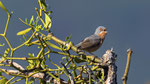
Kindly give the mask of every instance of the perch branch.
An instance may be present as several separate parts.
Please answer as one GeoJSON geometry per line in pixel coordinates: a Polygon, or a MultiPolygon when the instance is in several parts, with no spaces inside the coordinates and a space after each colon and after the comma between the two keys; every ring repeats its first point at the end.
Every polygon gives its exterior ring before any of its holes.
{"type": "MultiPolygon", "coordinates": [[[[87,59],[94,62],[99,63],[103,62],[102,61],[101,59],[94,56],[89,56],[87,55],[83,52],[80,51],[82,50],[77,49],[77,47],[72,44],[71,47],[71,49],[77,53],[80,52],[84,55],[86,55],[86,60],[87,59]]],[[[49,38],[53,40],[57,43],[65,46],[68,47],[69,44],[68,44],[54,36],[54,35],[51,34],[53,33],[49,33],[47,36],[47,38],[49,38]]]]}

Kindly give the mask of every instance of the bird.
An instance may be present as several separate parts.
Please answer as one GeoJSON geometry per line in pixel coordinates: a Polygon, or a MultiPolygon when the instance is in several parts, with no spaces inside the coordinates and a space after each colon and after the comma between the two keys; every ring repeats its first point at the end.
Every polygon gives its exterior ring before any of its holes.
{"type": "Polygon", "coordinates": [[[90,37],[87,37],[76,45],[75,45],[77,48],[78,49],[86,51],[93,55],[93,53],[91,53],[99,49],[103,43],[106,35],[107,35],[107,31],[105,27],[103,26],[98,26],[96,29],[94,34],[89,36],[90,37]]]}

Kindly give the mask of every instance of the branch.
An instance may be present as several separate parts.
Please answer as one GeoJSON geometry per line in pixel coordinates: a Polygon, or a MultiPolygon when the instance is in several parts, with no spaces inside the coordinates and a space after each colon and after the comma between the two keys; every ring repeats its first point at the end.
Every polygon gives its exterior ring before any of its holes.
{"type": "Polygon", "coordinates": [[[123,84],[126,84],[128,76],[129,68],[130,68],[131,56],[133,52],[131,49],[129,49],[127,50],[128,54],[126,67],[124,74],[122,78],[123,82],[123,84]]]}
{"type": "MultiPolygon", "coordinates": [[[[7,65],[11,65],[15,68],[22,71],[25,70],[21,65],[15,62],[10,63],[12,62],[9,60],[5,60],[2,62],[9,64],[7,65]]],[[[3,58],[0,58],[0,62],[2,59],[3,58]]]]}
{"type": "MultiPolygon", "coordinates": [[[[0,69],[0,72],[3,72],[9,75],[16,76],[20,77],[19,76],[21,77],[25,77],[28,76],[26,77],[30,76],[30,77],[42,79],[46,81],[47,82],[51,82],[52,83],[56,82],[57,80],[53,78],[49,75],[48,74],[48,78],[47,76],[46,78],[47,74],[39,72],[40,73],[30,72],[27,74],[25,75],[27,76],[23,75],[25,74],[17,70],[12,70],[4,69],[0,69]],[[18,75],[18,74],[19,74],[20,75],[18,75]]],[[[68,84],[68,82],[67,82],[62,79],[59,81],[64,84],[68,84]]],[[[55,84],[56,84],[57,83],[55,83],[55,84]]]]}
{"type": "Polygon", "coordinates": [[[75,83],[74,79],[72,75],[68,70],[65,65],[61,62],[61,63],[65,70],[68,75],[71,82],[71,84],[75,84],[75,83]]]}
{"type": "Polygon", "coordinates": [[[105,69],[104,67],[104,71],[107,73],[105,73],[106,77],[105,84],[117,84],[117,72],[116,74],[117,70],[117,66],[115,64],[116,59],[117,55],[115,54],[113,50],[107,50],[106,52],[102,57],[103,61],[102,65],[104,65],[108,68],[105,69]]]}
{"type": "MultiPolygon", "coordinates": [[[[84,57],[88,60],[93,61],[91,62],[101,63],[103,61],[101,59],[92,55],[89,56],[87,55],[75,46],[72,44],[71,47],[71,49],[80,55],[83,55],[83,58],[84,57]]],[[[57,43],[63,45],[67,47],[69,46],[69,44],[61,40],[56,37],[51,33],[50,32],[47,36],[48,39],[52,39],[53,40],[57,43]]],[[[81,56],[81,57],[82,57],[82,56],[81,56]]]]}

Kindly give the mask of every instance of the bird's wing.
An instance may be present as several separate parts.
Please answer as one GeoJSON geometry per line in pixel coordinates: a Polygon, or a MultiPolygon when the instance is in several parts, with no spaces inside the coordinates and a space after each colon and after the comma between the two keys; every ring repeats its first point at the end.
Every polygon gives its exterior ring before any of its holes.
{"type": "Polygon", "coordinates": [[[99,36],[95,35],[90,35],[92,36],[87,37],[82,41],[80,45],[81,47],[81,49],[85,49],[90,48],[96,46],[100,43],[101,40],[99,36]]]}

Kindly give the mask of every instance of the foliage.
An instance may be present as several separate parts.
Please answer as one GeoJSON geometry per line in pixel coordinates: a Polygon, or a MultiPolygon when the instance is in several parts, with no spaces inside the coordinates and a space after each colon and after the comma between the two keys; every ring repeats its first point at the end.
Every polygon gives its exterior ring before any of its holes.
{"type": "Polygon", "coordinates": [[[35,10],[37,14],[37,16],[32,16],[30,20],[28,21],[27,19],[23,20],[20,17],[19,19],[21,22],[28,26],[28,28],[24,30],[18,32],[17,35],[21,35],[24,39],[24,42],[16,47],[13,48],[9,40],[7,39],[6,34],[8,27],[9,21],[11,17],[12,13],[9,12],[2,3],[0,0],[0,7],[7,13],[8,17],[6,25],[3,33],[0,34],[0,37],[2,37],[5,39],[6,43],[0,43],[0,47],[5,47],[5,44],[8,44],[9,47],[5,50],[4,55],[0,54],[1,57],[0,62],[0,66],[8,67],[12,67],[16,70],[12,70],[0,68],[0,75],[1,79],[0,82],[3,83],[15,83],[17,82],[25,79],[25,83],[28,84],[33,84],[35,83],[35,79],[38,78],[39,79],[39,83],[59,83],[57,84],[64,83],[73,83],[71,84],[78,83],[88,83],[90,84],[96,82],[100,82],[104,84],[104,80],[106,79],[105,75],[104,70],[102,67],[103,65],[100,66],[101,62],[102,64],[102,59],[99,58],[94,56],[89,56],[87,55],[83,52],[75,47],[70,40],[71,36],[70,37],[66,37],[65,41],[63,41],[54,36],[52,32],[51,31],[52,22],[50,17],[51,11],[47,11],[47,9],[46,0],[38,0],[38,3],[40,7],[39,9],[35,8],[35,10]],[[14,57],[14,52],[21,49],[21,47],[25,46],[29,47],[35,45],[40,49],[40,50],[36,56],[34,53],[28,53],[28,57],[22,57],[24,56],[18,57],[14,57]],[[55,55],[59,55],[63,57],[60,63],[63,66],[59,66],[59,65],[54,63],[55,59],[50,59],[50,56],[55,56],[55,55]],[[29,65],[24,68],[21,64],[15,62],[15,60],[22,60],[27,62],[28,64],[29,65]],[[13,76],[11,77],[13,78],[8,79],[3,76],[2,73],[13,76]],[[45,63],[49,62],[55,66],[58,68],[50,68],[51,66],[45,63]],[[60,78],[64,75],[68,76],[68,80],[63,80],[63,78],[60,78]],[[71,50],[78,54],[77,55],[75,55],[69,51],[71,50]],[[59,45],[53,44],[52,40],[56,42],[59,45]],[[33,34],[30,35],[29,32],[33,34]],[[46,31],[47,35],[45,33],[46,31]]]}

